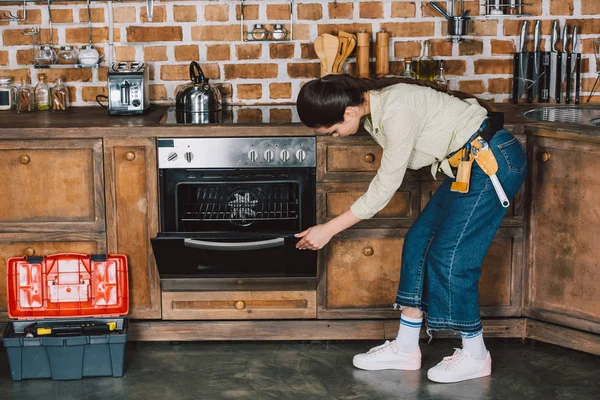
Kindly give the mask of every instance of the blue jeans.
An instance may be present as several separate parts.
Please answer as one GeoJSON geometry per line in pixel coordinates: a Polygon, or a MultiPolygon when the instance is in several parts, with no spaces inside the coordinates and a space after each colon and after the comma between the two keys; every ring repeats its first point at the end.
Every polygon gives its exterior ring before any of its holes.
{"type": "MultiPolygon", "coordinates": [[[[482,329],[480,317],[478,283],[481,273],[481,264],[506,211],[501,205],[490,179],[474,161],[472,170],[469,192],[465,194],[449,191],[453,178],[445,179],[405,237],[402,255],[401,275],[395,306],[417,308],[425,312],[428,330],[452,330],[464,332],[474,332],[482,329]]],[[[519,141],[508,131],[503,129],[495,134],[489,144],[498,164],[497,175],[509,199],[513,198],[524,182],[527,164],[525,152],[519,141]]]]}

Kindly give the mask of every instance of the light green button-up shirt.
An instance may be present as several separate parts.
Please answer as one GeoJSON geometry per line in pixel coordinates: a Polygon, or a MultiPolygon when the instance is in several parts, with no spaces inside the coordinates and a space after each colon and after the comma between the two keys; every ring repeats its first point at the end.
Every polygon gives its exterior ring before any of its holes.
{"type": "Polygon", "coordinates": [[[447,160],[447,155],[461,148],[478,129],[487,116],[487,111],[474,99],[462,100],[450,95],[426,87],[400,83],[378,90],[370,92],[370,102],[371,116],[365,120],[364,127],[383,149],[381,165],[368,190],[350,207],[353,214],[361,219],[368,219],[386,206],[403,181],[407,168],[415,170],[431,164],[431,172],[434,178],[439,167],[446,175],[454,177],[447,160]]]}

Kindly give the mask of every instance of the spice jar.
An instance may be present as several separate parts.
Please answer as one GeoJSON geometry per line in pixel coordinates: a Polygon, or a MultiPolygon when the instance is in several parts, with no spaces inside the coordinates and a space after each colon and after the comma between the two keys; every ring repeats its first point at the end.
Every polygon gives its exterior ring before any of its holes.
{"type": "Polygon", "coordinates": [[[61,78],[57,78],[56,84],[52,89],[52,95],[51,93],[52,101],[52,111],[66,111],[69,106],[69,93],[61,78]]]}
{"type": "Polygon", "coordinates": [[[35,58],[35,63],[38,65],[50,65],[56,63],[56,52],[51,46],[47,45],[40,46],[38,57],[35,58]]]}
{"type": "Polygon", "coordinates": [[[263,25],[261,24],[255,24],[254,28],[251,33],[254,40],[263,40],[267,38],[267,32],[263,25]]]}
{"type": "Polygon", "coordinates": [[[34,110],[35,103],[34,92],[32,88],[27,84],[27,77],[21,77],[21,84],[17,90],[17,97],[16,106],[17,112],[30,112],[34,110]]]}
{"type": "Polygon", "coordinates": [[[79,61],[81,65],[89,66],[93,66],[97,64],[99,60],[99,54],[97,50],[91,45],[86,45],[82,47],[79,53],[79,61]]]}
{"type": "Polygon", "coordinates": [[[39,82],[35,87],[34,91],[35,99],[35,109],[41,111],[45,111],[50,109],[50,91],[48,86],[46,82],[46,74],[39,74],[38,77],[39,82]]]}
{"type": "Polygon", "coordinates": [[[74,47],[69,45],[65,46],[61,46],[59,51],[57,55],[58,64],[76,64],[78,60],[78,56],[76,51],[74,47]]]}
{"type": "Polygon", "coordinates": [[[288,32],[287,31],[282,24],[275,24],[273,28],[273,30],[271,34],[273,39],[276,40],[285,40],[287,36],[288,32]]]}
{"type": "Polygon", "coordinates": [[[12,78],[8,77],[4,78],[0,78],[0,110],[11,110],[15,103],[15,92],[16,94],[15,88],[12,84],[12,78]]]}

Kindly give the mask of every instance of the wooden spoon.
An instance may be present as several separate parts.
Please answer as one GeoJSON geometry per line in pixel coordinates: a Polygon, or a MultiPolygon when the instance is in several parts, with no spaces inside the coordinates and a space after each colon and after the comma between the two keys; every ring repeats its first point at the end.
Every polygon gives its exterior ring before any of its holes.
{"type": "Polygon", "coordinates": [[[323,34],[323,45],[325,54],[325,58],[327,62],[326,69],[326,73],[333,73],[333,68],[336,57],[339,52],[340,42],[337,36],[329,34],[323,34]]]}
{"type": "Polygon", "coordinates": [[[320,67],[321,65],[321,77],[327,75],[327,61],[324,46],[323,36],[319,35],[316,39],[313,45],[314,47],[315,52],[317,55],[321,62],[320,67]]]}
{"type": "Polygon", "coordinates": [[[343,67],[344,59],[345,61],[344,55],[346,52],[347,48],[349,44],[349,38],[342,36],[338,36],[338,39],[340,43],[339,50],[334,62],[333,68],[332,72],[337,74],[340,73],[341,67],[343,67]]]}
{"type": "Polygon", "coordinates": [[[341,73],[342,71],[345,60],[348,58],[353,51],[356,45],[356,36],[353,34],[348,33],[343,31],[340,31],[338,35],[340,38],[344,37],[348,39],[347,45],[343,55],[342,54],[342,59],[338,66],[338,73],[341,73]]]}

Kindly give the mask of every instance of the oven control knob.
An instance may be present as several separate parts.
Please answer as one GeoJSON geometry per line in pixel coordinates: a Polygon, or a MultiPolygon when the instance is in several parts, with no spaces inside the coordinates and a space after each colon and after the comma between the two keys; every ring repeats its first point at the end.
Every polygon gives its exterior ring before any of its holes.
{"type": "Polygon", "coordinates": [[[283,162],[287,162],[290,158],[290,152],[287,150],[282,150],[280,153],[280,158],[283,162]]]}
{"type": "Polygon", "coordinates": [[[267,162],[269,162],[273,161],[274,157],[274,152],[271,150],[266,150],[264,154],[264,157],[267,162]]]}
{"type": "Polygon", "coordinates": [[[256,162],[257,158],[258,158],[258,154],[256,150],[250,150],[248,154],[248,157],[251,162],[256,162]]]}
{"type": "Polygon", "coordinates": [[[296,156],[297,160],[301,162],[305,160],[306,158],[306,152],[304,150],[300,149],[298,151],[297,149],[296,156]]]}
{"type": "Polygon", "coordinates": [[[194,157],[192,152],[186,152],[184,155],[185,160],[189,163],[193,160],[194,157]]]}

